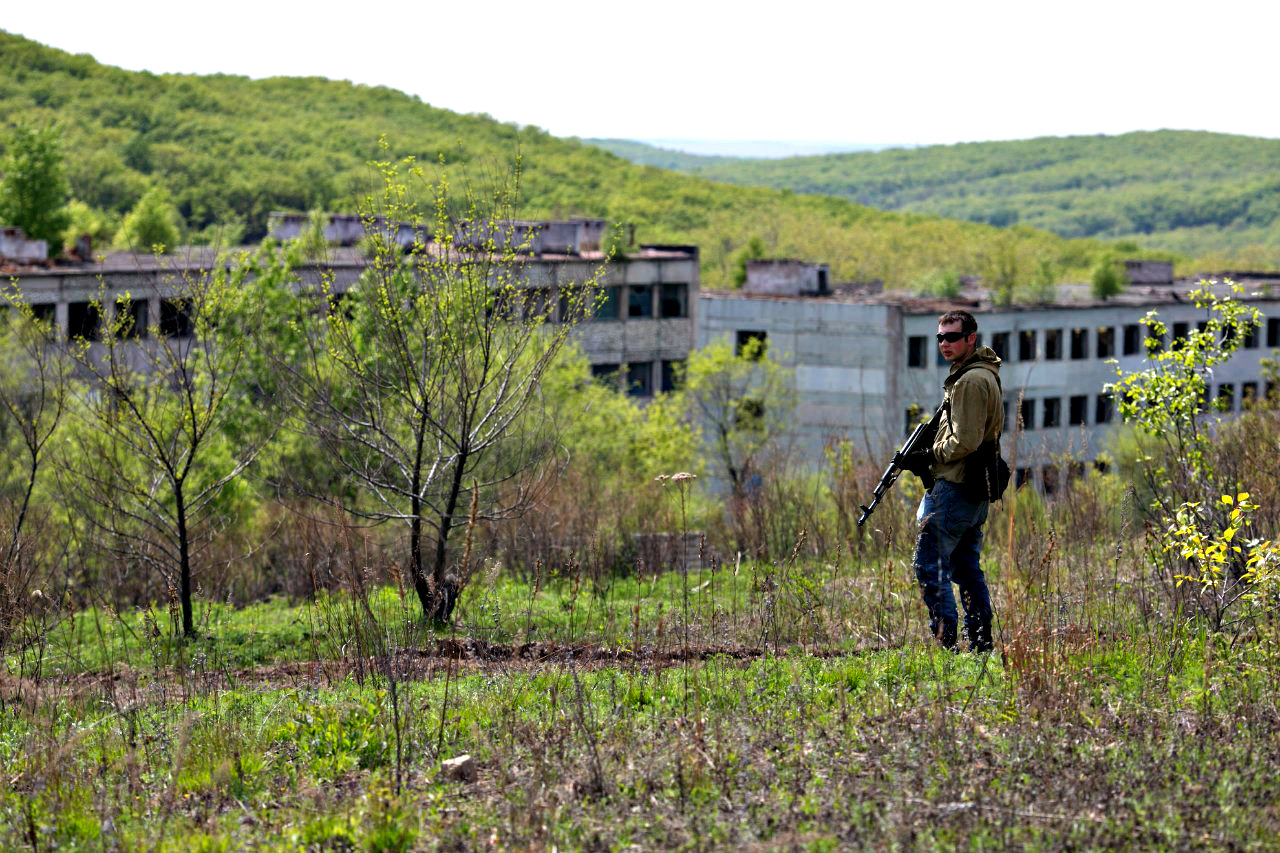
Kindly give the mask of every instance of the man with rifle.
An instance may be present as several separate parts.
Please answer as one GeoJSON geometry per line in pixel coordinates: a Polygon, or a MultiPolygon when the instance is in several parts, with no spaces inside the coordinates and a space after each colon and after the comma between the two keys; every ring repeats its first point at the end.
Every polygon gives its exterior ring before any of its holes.
{"type": "Polygon", "coordinates": [[[920,524],[913,565],[930,617],[930,629],[944,648],[954,649],[957,644],[957,610],[951,584],[958,585],[965,614],[965,632],[972,652],[987,652],[993,648],[991,599],[979,559],[989,501],[1000,496],[1007,482],[1007,469],[999,458],[999,440],[1004,420],[999,368],[1001,361],[989,347],[977,347],[977,322],[971,313],[957,310],[939,317],[937,339],[941,354],[952,365],[943,386],[944,401],[931,423],[937,427],[932,441],[916,447],[907,446],[893,459],[899,468],[915,472],[929,487],[916,516],[920,524]]]}

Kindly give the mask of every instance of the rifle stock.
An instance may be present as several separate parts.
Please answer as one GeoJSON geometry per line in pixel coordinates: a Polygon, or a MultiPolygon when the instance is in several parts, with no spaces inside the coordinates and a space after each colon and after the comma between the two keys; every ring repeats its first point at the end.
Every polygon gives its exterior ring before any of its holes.
{"type": "MultiPolygon", "coordinates": [[[[899,459],[919,448],[932,445],[937,433],[940,408],[930,420],[919,424],[892,458],[875,489],[871,500],[868,504],[860,506],[861,513],[857,521],[858,527],[862,527],[900,475],[902,470],[898,463],[899,459]]],[[[927,472],[921,478],[926,489],[932,488],[935,479],[927,472]]]]}

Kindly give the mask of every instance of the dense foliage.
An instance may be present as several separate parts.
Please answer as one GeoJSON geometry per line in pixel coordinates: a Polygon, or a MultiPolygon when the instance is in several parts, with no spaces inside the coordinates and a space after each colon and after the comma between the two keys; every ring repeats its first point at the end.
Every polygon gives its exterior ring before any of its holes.
{"type": "Polygon", "coordinates": [[[0,111],[9,122],[62,123],[67,177],[76,200],[117,221],[155,184],[167,190],[188,230],[183,238],[197,242],[224,239],[229,232],[252,242],[265,234],[268,213],[273,209],[354,211],[356,195],[377,183],[368,161],[386,158],[378,138],[389,140],[391,159],[413,154],[423,164],[443,160],[479,174],[501,171],[519,151],[525,158],[521,214],[531,216],[597,216],[635,224],[642,241],[699,244],[706,284],[728,284],[736,254],[754,237],[761,240],[768,254],[828,261],[837,280],[883,279],[890,284],[908,284],[937,268],[982,272],[999,240],[1013,240],[1029,268],[1044,259],[1065,275],[1086,277],[1103,248],[1092,241],[1069,241],[1029,229],[1004,230],[976,224],[876,211],[842,199],[801,196],[769,189],[732,187],[629,163],[588,144],[555,138],[540,129],[500,123],[485,115],[463,115],[434,108],[403,92],[315,78],[251,79],[233,76],[154,75],[104,66],[85,55],[75,56],[0,32],[0,111]]]}
{"type": "Polygon", "coordinates": [[[1280,204],[1277,200],[1280,141],[1205,132],[1161,130],[1112,136],[1057,137],[776,159],[745,159],[688,155],[634,143],[600,139],[601,146],[635,162],[660,165],[721,181],[843,197],[875,207],[965,219],[1000,226],[1019,224],[1045,229],[1066,237],[1126,238],[1145,246],[1195,254],[1257,246],[1243,257],[1273,260],[1280,255],[1280,204]]]}
{"type": "Polygon", "coordinates": [[[53,126],[40,129],[20,125],[14,129],[6,141],[6,156],[0,164],[0,223],[21,227],[28,237],[46,242],[56,248],[71,218],[65,209],[69,190],[63,171],[57,131],[53,126]]]}

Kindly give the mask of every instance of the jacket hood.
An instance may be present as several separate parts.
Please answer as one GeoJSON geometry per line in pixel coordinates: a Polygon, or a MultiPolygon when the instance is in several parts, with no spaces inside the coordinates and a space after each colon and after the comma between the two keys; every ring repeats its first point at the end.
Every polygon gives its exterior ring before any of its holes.
{"type": "Polygon", "coordinates": [[[960,374],[971,369],[985,369],[998,379],[1000,366],[1003,360],[988,346],[983,346],[976,349],[971,356],[962,362],[952,365],[949,373],[944,383],[944,387],[948,387],[958,380],[960,374]]]}

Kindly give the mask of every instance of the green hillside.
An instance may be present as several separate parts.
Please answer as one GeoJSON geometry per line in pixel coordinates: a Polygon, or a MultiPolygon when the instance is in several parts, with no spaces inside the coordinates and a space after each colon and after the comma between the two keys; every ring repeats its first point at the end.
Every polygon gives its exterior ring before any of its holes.
{"type": "Polygon", "coordinates": [[[721,181],[838,196],[883,209],[918,212],[998,225],[1023,224],[1066,236],[1134,239],[1142,245],[1198,254],[1261,244],[1274,256],[1280,249],[1280,141],[1195,131],[1163,131],[1108,136],[1058,137],[777,159],[702,158],[692,155],[678,155],[648,146],[626,148],[610,143],[610,150],[641,163],[664,157],[671,167],[721,181]]]}
{"type": "Polygon", "coordinates": [[[1050,268],[1059,276],[1083,277],[1108,248],[1092,241],[1071,241],[1023,227],[1011,230],[914,214],[886,213],[845,200],[760,188],[736,187],[633,164],[582,142],[555,138],[541,130],[438,109],[400,91],[313,78],[250,79],[236,76],[159,75],[125,71],[0,32],[0,113],[7,123],[60,123],[74,197],[116,218],[128,211],[152,182],[165,186],[177,201],[191,239],[208,239],[217,225],[240,225],[247,240],[262,236],[270,209],[352,210],[357,193],[373,181],[367,162],[380,154],[377,140],[384,135],[396,156],[411,154],[430,164],[442,157],[476,177],[505,167],[519,151],[526,162],[523,213],[532,216],[588,215],[635,223],[641,241],[695,243],[702,247],[705,282],[712,286],[730,281],[735,258],[752,239],[759,239],[767,254],[829,261],[837,280],[883,279],[891,285],[909,285],[939,269],[980,274],[997,266],[1022,270],[1050,268]]]}

